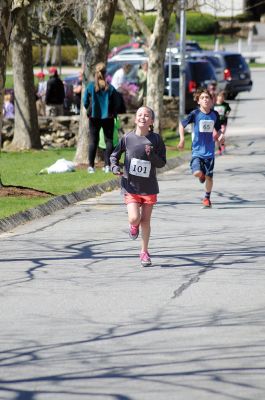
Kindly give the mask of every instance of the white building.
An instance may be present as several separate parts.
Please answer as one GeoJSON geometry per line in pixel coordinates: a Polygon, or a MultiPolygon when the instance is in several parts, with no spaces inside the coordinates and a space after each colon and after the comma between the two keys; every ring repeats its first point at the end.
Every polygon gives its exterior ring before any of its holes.
{"type": "Polygon", "coordinates": [[[219,0],[208,0],[206,5],[205,1],[201,1],[199,0],[198,3],[201,12],[203,13],[207,13],[215,15],[218,17],[222,16],[231,17],[244,13],[246,6],[246,0],[225,0],[227,1],[219,0]]]}

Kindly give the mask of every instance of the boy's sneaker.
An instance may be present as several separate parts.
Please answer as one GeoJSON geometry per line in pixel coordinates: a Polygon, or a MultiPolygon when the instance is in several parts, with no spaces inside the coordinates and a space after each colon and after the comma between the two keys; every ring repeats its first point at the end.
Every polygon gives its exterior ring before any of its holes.
{"type": "Polygon", "coordinates": [[[131,225],[130,224],[129,231],[129,237],[133,240],[137,239],[139,234],[139,226],[131,225]]]}
{"type": "Polygon", "coordinates": [[[202,174],[199,178],[200,183],[204,183],[206,179],[205,175],[203,172],[202,174]]]}
{"type": "Polygon", "coordinates": [[[105,173],[109,173],[110,171],[110,165],[109,167],[108,165],[104,167],[104,171],[105,173]]]}
{"type": "Polygon", "coordinates": [[[212,204],[209,198],[204,198],[202,202],[204,208],[211,208],[212,206],[212,204]]]}
{"type": "Polygon", "coordinates": [[[152,266],[152,263],[150,258],[150,254],[147,252],[141,252],[140,254],[140,258],[141,264],[143,267],[147,267],[152,266]]]}
{"type": "Polygon", "coordinates": [[[91,167],[88,167],[88,173],[93,174],[91,173],[95,173],[95,168],[91,167]]]}

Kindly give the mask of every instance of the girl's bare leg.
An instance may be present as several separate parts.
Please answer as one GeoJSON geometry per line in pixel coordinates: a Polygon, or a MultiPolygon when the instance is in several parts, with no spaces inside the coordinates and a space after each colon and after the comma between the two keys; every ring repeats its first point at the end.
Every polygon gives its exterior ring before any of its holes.
{"type": "Polygon", "coordinates": [[[141,216],[140,207],[139,203],[129,203],[128,205],[127,203],[127,208],[129,224],[132,225],[137,226],[140,224],[141,216]]]}
{"type": "Polygon", "coordinates": [[[151,230],[150,222],[151,220],[151,216],[153,208],[153,205],[145,204],[142,205],[141,215],[141,219],[140,223],[141,227],[142,243],[142,252],[146,252],[148,251],[148,247],[151,230]]]}

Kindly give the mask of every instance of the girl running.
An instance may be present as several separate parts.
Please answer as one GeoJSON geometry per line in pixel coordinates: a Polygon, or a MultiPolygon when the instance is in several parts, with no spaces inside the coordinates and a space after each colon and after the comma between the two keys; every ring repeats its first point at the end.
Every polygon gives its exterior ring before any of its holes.
{"type": "Polygon", "coordinates": [[[129,225],[129,237],[134,240],[138,237],[140,228],[141,228],[142,244],[140,255],[140,259],[142,267],[147,267],[152,265],[148,248],[151,229],[150,223],[153,206],[157,201],[157,196],[159,189],[156,174],[156,169],[165,166],[166,162],[166,149],[161,136],[153,131],[154,113],[151,108],[144,106],[137,110],[135,119],[136,129],[126,134],[120,139],[119,143],[111,155],[110,159],[112,172],[117,175],[122,175],[121,180],[121,189],[124,196],[124,201],[127,206],[129,225]],[[119,161],[123,153],[125,153],[124,166],[124,170],[122,173],[119,161]]]}

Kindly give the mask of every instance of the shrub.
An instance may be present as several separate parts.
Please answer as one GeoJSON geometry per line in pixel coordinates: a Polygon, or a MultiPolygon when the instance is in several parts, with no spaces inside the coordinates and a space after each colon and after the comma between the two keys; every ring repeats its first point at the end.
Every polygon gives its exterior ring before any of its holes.
{"type": "MultiPolygon", "coordinates": [[[[77,46],[61,46],[61,53],[62,61],[61,59],[62,65],[73,65],[78,56],[78,53],[77,46]]],[[[40,48],[36,46],[33,46],[32,52],[33,58],[33,65],[40,65],[40,48]]],[[[43,47],[43,57],[45,58],[46,47],[43,47]]],[[[52,54],[53,49],[51,47],[51,56],[52,54]]],[[[58,59],[57,61],[57,65],[59,63],[58,59]]]]}
{"type": "Polygon", "coordinates": [[[215,32],[216,22],[216,21],[215,17],[209,14],[203,14],[196,12],[188,12],[187,15],[187,33],[190,34],[210,34],[215,32]]]}
{"type": "Polygon", "coordinates": [[[109,49],[113,49],[111,48],[116,47],[127,43],[130,42],[131,39],[129,35],[121,34],[112,34],[110,38],[109,49]]]}
{"type": "MultiPolygon", "coordinates": [[[[132,35],[132,29],[131,27],[127,25],[126,21],[123,15],[119,14],[116,14],[114,18],[111,30],[112,34],[132,35]]],[[[154,27],[156,18],[156,14],[147,14],[149,15],[144,14],[146,15],[141,15],[141,17],[143,21],[151,32],[153,32],[154,27]]],[[[176,23],[174,14],[172,14],[170,20],[170,30],[175,30],[176,23]]]]}
{"type": "Polygon", "coordinates": [[[127,24],[125,19],[123,15],[119,14],[116,14],[113,21],[111,29],[111,32],[115,34],[120,34],[127,35],[131,33],[132,31],[132,30],[127,24]]]}

